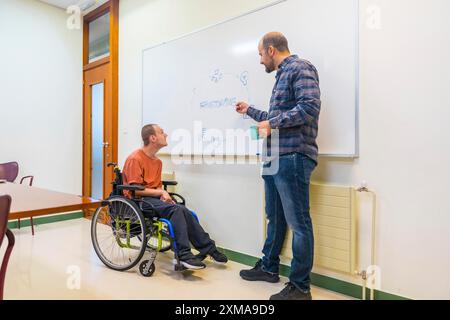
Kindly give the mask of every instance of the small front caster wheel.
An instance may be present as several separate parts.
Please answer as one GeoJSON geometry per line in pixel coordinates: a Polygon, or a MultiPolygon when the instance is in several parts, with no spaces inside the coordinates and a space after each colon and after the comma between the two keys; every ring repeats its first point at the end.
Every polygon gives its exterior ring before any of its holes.
{"type": "Polygon", "coordinates": [[[146,261],[141,262],[139,266],[139,270],[142,276],[143,275],[145,277],[151,277],[153,274],[155,270],[155,266],[153,262],[149,267],[149,260],[144,260],[146,261]]]}

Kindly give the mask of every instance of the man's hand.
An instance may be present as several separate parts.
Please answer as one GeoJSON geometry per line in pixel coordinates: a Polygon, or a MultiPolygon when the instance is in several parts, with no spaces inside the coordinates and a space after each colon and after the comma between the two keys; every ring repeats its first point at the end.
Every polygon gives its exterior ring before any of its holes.
{"type": "Polygon", "coordinates": [[[161,201],[171,204],[175,204],[175,203],[167,191],[163,190],[162,193],[161,197],[160,198],[161,201]]]}
{"type": "Polygon", "coordinates": [[[258,124],[258,132],[260,137],[265,138],[271,135],[271,129],[269,121],[263,121],[258,124]]]}
{"type": "Polygon", "coordinates": [[[246,114],[249,107],[249,106],[250,105],[245,102],[238,102],[236,105],[236,111],[241,114],[246,114]]]}

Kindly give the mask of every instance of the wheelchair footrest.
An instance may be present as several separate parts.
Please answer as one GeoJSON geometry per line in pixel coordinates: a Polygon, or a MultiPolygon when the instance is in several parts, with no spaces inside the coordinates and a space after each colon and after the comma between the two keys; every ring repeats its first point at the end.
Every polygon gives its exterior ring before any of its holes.
{"type": "Polygon", "coordinates": [[[174,266],[174,270],[178,272],[180,271],[184,271],[189,269],[187,268],[180,263],[177,259],[175,259],[173,260],[174,266]]]}
{"type": "Polygon", "coordinates": [[[185,267],[181,264],[177,264],[174,266],[174,270],[179,272],[182,271],[188,270],[189,269],[185,267]]]}

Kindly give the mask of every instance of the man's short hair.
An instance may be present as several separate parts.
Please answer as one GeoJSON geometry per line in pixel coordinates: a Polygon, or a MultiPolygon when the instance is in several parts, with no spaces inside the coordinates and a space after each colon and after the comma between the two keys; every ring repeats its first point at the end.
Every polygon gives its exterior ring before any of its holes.
{"type": "Polygon", "coordinates": [[[278,51],[283,52],[289,51],[288,42],[287,38],[281,33],[279,32],[270,32],[263,36],[262,43],[264,49],[267,50],[269,46],[271,46],[278,50],[278,51]]]}
{"type": "Polygon", "coordinates": [[[148,124],[144,126],[141,131],[141,136],[145,146],[147,146],[149,143],[149,137],[152,135],[156,135],[155,126],[155,124],[148,124]]]}

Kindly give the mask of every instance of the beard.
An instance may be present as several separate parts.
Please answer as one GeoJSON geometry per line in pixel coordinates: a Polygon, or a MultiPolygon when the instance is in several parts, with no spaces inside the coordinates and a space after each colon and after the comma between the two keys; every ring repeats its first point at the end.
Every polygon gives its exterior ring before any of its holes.
{"type": "Polygon", "coordinates": [[[268,73],[272,73],[275,69],[274,63],[272,62],[269,64],[265,65],[265,71],[268,73]]]}

